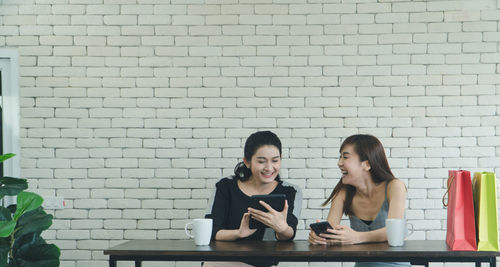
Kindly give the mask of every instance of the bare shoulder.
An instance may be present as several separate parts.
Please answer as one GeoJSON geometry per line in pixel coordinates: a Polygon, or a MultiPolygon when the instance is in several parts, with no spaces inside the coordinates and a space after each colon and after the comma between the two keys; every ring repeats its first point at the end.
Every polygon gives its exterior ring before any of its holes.
{"type": "Polygon", "coordinates": [[[406,186],[403,181],[400,181],[402,180],[395,178],[397,179],[394,179],[389,182],[387,190],[388,190],[388,196],[392,196],[405,195],[407,190],[406,186]]]}

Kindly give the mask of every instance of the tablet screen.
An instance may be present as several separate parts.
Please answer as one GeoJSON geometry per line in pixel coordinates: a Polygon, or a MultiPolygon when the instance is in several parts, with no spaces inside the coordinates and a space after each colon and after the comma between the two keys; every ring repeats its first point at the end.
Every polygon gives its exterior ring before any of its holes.
{"type": "MultiPolygon", "coordinates": [[[[279,211],[283,211],[286,197],[285,194],[270,194],[268,195],[252,195],[251,200],[250,207],[256,209],[267,212],[268,210],[262,206],[259,202],[259,201],[263,201],[272,207],[274,210],[279,211]]],[[[262,228],[266,226],[260,222],[256,220],[251,218],[249,226],[251,229],[262,228]]]]}

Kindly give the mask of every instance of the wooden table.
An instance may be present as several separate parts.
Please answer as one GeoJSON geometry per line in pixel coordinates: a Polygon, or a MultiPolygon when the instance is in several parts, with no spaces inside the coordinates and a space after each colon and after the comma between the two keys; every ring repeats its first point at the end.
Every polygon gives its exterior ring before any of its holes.
{"type": "Polygon", "coordinates": [[[389,247],[387,242],[340,246],[325,246],[319,245],[315,246],[309,245],[307,241],[293,241],[287,242],[265,241],[228,242],[218,241],[213,242],[208,246],[196,246],[193,240],[132,240],[103,251],[105,255],[110,255],[109,262],[109,267],[116,267],[117,261],[134,261],[136,267],[140,267],[142,261],[240,261],[251,260],[295,262],[371,262],[375,261],[396,262],[411,262],[412,264],[428,266],[428,262],[475,262],[477,267],[483,262],[489,262],[491,267],[496,267],[496,257],[500,257],[500,252],[480,251],[451,251],[444,241],[427,240],[423,241],[406,241],[403,247],[389,247]]]}

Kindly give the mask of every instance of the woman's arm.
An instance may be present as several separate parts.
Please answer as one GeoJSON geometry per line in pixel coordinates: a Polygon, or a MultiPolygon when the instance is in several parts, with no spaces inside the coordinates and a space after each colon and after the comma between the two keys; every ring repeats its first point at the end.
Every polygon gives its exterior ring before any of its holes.
{"type": "Polygon", "coordinates": [[[243,214],[239,229],[226,229],[229,216],[240,216],[237,214],[229,214],[230,205],[234,200],[230,197],[231,195],[229,192],[231,184],[226,177],[216,183],[216,188],[212,206],[210,207],[208,216],[213,219],[212,240],[221,240],[230,241],[246,237],[254,233],[257,229],[249,229],[249,217],[247,213],[243,214]]]}
{"type": "Polygon", "coordinates": [[[393,179],[388,185],[388,189],[387,196],[389,204],[388,218],[404,218],[405,214],[406,202],[406,194],[407,190],[405,185],[402,181],[398,179],[393,179]]]}
{"type": "MultiPolygon", "coordinates": [[[[335,228],[335,226],[339,225],[343,214],[343,207],[345,199],[345,194],[346,196],[345,190],[341,190],[332,200],[331,205],[328,216],[327,215],[327,220],[331,226],[335,228]]],[[[309,243],[314,244],[328,244],[329,240],[322,236],[318,236],[311,228],[309,235],[309,243]]]]}
{"type": "Polygon", "coordinates": [[[332,199],[331,205],[327,219],[331,226],[334,227],[340,223],[343,213],[343,208],[345,200],[346,193],[345,190],[341,190],[333,200],[332,199]]]}
{"type": "Polygon", "coordinates": [[[224,241],[233,241],[239,238],[239,235],[238,230],[222,230],[224,229],[220,230],[216,233],[215,240],[224,241]]]}
{"type": "Polygon", "coordinates": [[[239,229],[231,230],[221,229],[217,232],[215,236],[215,240],[229,241],[233,241],[242,238],[249,236],[254,233],[258,229],[250,229],[249,226],[249,219],[250,217],[248,213],[245,213],[242,218],[241,222],[240,227],[239,229]]]}
{"type": "MultiPolygon", "coordinates": [[[[332,239],[327,243],[338,244],[355,244],[371,242],[382,242],[387,240],[387,235],[385,227],[376,230],[365,232],[358,232],[347,226],[341,225],[337,225],[330,231],[333,235],[328,236],[332,239]]],[[[394,179],[388,184],[387,195],[389,205],[388,218],[404,218],[406,195],[406,188],[403,182],[398,179],[394,179]]]]}

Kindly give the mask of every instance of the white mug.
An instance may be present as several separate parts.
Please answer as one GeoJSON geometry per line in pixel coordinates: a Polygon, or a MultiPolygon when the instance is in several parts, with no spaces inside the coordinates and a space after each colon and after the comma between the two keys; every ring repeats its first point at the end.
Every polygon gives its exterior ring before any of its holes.
{"type": "Polygon", "coordinates": [[[194,219],[193,221],[189,222],[185,225],[185,232],[187,236],[194,239],[196,245],[207,245],[210,243],[212,232],[212,219],[194,219]],[[195,235],[191,235],[188,231],[188,226],[192,224],[192,231],[195,235]]]}
{"type": "Polygon", "coordinates": [[[403,246],[404,244],[404,240],[413,233],[413,226],[411,223],[407,223],[405,219],[386,219],[386,225],[387,239],[390,246],[403,246]],[[410,229],[408,229],[408,226],[410,226],[410,229]]]}

